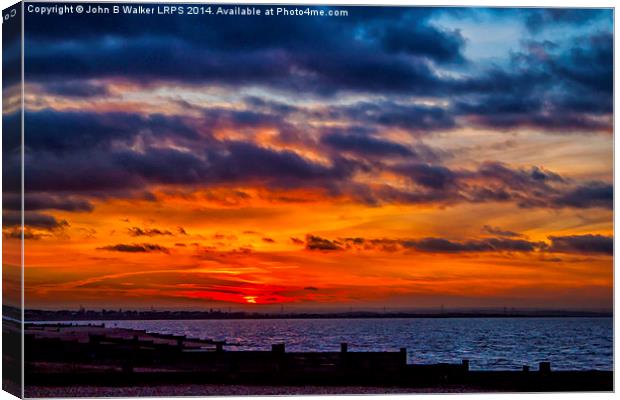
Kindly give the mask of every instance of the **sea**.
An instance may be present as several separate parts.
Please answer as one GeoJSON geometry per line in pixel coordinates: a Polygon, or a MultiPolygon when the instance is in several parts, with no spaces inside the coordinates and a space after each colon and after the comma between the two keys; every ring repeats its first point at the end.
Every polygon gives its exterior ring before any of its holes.
{"type": "MultiPolygon", "coordinates": [[[[401,348],[407,348],[408,364],[460,363],[464,359],[470,360],[470,370],[520,370],[525,364],[535,371],[540,361],[549,361],[553,370],[613,370],[613,318],[602,318],[569,317],[545,318],[389,318],[347,319],[251,319],[229,320],[135,320],[104,321],[105,326],[139,329],[160,333],[180,335],[204,339],[224,340],[232,345],[224,347],[232,351],[255,350],[270,350],[272,344],[284,343],[287,351],[340,351],[340,343],[348,343],[348,351],[397,351],[401,348]]],[[[95,321],[80,321],[86,323],[95,321]]]]}

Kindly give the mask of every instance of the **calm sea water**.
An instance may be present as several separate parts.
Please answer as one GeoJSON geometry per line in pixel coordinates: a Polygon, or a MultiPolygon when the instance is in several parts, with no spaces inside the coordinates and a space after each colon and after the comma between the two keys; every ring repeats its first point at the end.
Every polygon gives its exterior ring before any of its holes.
{"type": "Polygon", "coordinates": [[[501,318],[395,319],[292,319],[270,320],[192,320],[170,321],[106,321],[105,326],[144,329],[153,332],[179,334],[200,338],[210,338],[235,343],[229,350],[269,350],[273,343],[285,342],[287,351],[339,351],[341,341],[349,343],[349,351],[396,351],[402,347],[407,347],[409,363],[420,363],[459,362],[463,359],[470,359],[470,369],[501,370],[520,369],[524,364],[536,369],[539,361],[550,361],[553,369],[562,370],[613,369],[613,322],[611,318],[501,318]]]}

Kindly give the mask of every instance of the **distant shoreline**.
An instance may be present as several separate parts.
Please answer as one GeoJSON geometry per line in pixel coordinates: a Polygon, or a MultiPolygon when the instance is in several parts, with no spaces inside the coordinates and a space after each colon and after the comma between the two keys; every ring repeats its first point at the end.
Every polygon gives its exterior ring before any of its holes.
{"type": "Polygon", "coordinates": [[[328,314],[306,313],[276,314],[267,314],[236,312],[228,313],[190,312],[168,312],[158,311],[136,312],[132,311],[122,312],[88,312],[38,311],[25,311],[25,322],[59,321],[109,321],[132,320],[265,320],[288,319],[431,319],[486,318],[613,318],[613,313],[579,312],[500,313],[362,313],[334,313],[328,314]]]}

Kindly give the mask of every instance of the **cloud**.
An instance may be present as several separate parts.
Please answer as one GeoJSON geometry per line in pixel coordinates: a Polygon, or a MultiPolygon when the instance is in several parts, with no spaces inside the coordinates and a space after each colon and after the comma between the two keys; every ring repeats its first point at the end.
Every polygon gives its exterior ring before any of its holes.
{"type": "Polygon", "coordinates": [[[481,239],[458,242],[440,238],[424,238],[417,240],[408,240],[403,242],[404,247],[414,249],[421,252],[440,253],[495,252],[532,252],[541,247],[541,243],[532,242],[525,240],[498,238],[481,239]]]}
{"type": "MultiPolygon", "coordinates": [[[[36,212],[26,211],[23,216],[24,218],[24,226],[34,228],[51,231],[58,229],[62,229],[69,226],[69,223],[65,220],[58,220],[53,216],[36,212]]],[[[2,224],[6,227],[19,227],[22,223],[22,217],[21,212],[17,211],[5,210],[2,215],[2,224]]]]}
{"type": "Polygon", "coordinates": [[[144,229],[137,227],[128,228],[130,236],[138,237],[143,236],[153,237],[151,236],[169,236],[173,235],[171,231],[166,230],[162,230],[154,228],[144,228],[144,229]]]}
{"type": "MultiPolygon", "coordinates": [[[[23,240],[38,240],[47,237],[52,236],[49,234],[36,232],[29,228],[23,229],[23,240]]],[[[9,229],[3,230],[3,238],[6,240],[22,240],[22,229],[18,228],[9,229]]]]}
{"type": "Polygon", "coordinates": [[[601,182],[591,182],[572,189],[560,195],[554,200],[557,205],[579,208],[599,207],[609,209],[613,209],[613,185],[608,184],[601,182]]]}
{"type": "MultiPolygon", "coordinates": [[[[44,193],[32,193],[28,192],[24,197],[24,210],[28,211],[49,210],[58,210],[74,212],[89,212],[93,210],[93,205],[87,200],[79,198],[75,198],[69,195],[56,195],[44,193]]],[[[5,193],[3,196],[3,208],[10,210],[21,210],[21,194],[11,193],[5,193]]]]}
{"type": "Polygon", "coordinates": [[[304,245],[305,243],[304,241],[300,239],[295,237],[291,237],[290,239],[292,243],[296,244],[297,245],[304,245]]]}
{"type": "Polygon", "coordinates": [[[569,25],[582,26],[596,19],[605,19],[609,17],[605,9],[591,9],[586,12],[582,9],[554,8],[532,8],[520,10],[524,14],[525,26],[532,32],[537,33],[544,29],[551,27],[564,26],[569,25]]]}
{"type": "MultiPolygon", "coordinates": [[[[408,105],[391,102],[351,106],[350,112],[361,119],[418,132],[458,127],[457,117],[465,117],[468,122],[501,129],[535,127],[557,132],[578,131],[609,131],[611,122],[592,117],[603,114],[611,117],[612,95],[612,23],[610,10],[579,10],[578,16],[569,9],[564,13],[551,10],[459,10],[460,14],[471,16],[484,12],[506,18],[513,24],[521,20],[548,26],[574,25],[577,20],[595,21],[610,30],[591,28],[586,35],[576,30],[567,42],[556,43],[547,39],[523,41],[522,49],[513,50],[507,63],[490,63],[483,60],[466,60],[464,55],[467,41],[460,30],[433,25],[433,17],[456,10],[397,8],[377,18],[369,8],[351,8],[356,17],[343,20],[310,19],[296,22],[278,19],[266,24],[263,19],[248,17],[236,27],[232,16],[227,23],[215,21],[207,27],[186,24],[175,16],[168,16],[160,26],[141,16],[117,16],[112,24],[106,16],[96,16],[97,23],[84,23],[92,18],[83,14],[70,30],[58,31],[52,17],[32,16],[35,28],[28,30],[27,79],[45,83],[55,78],[55,83],[47,85],[50,93],[72,96],[105,96],[106,88],[92,81],[122,77],[135,82],[167,81],[187,84],[204,83],[236,87],[240,84],[293,93],[303,92],[319,96],[333,96],[340,93],[357,92],[384,95],[415,95],[445,99],[448,106],[408,105]],[[72,40],[72,46],[61,45],[67,40],[72,40]],[[471,68],[461,68],[466,62],[471,68]]],[[[277,112],[282,116],[292,110],[280,107],[277,112]]],[[[252,112],[241,111],[240,115],[252,118],[252,112]]]]}
{"type": "Polygon", "coordinates": [[[73,152],[62,156],[48,153],[27,154],[28,184],[31,191],[71,191],[75,192],[114,195],[114,191],[135,193],[151,184],[194,184],[245,183],[260,182],[268,186],[286,188],[310,186],[329,187],[335,182],[348,179],[358,167],[356,162],[342,158],[335,158],[330,165],[324,165],[305,158],[292,151],[287,150],[279,151],[241,142],[224,142],[211,145],[207,143],[196,143],[197,152],[204,151],[201,156],[176,149],[146,148],[142,151],[120,150],[97,151],[93,149],[73,152]]]}
{"type": "Polygon", "coordinates": [[[581,132],[589,134],[596,132],[612,133],[612,96],[613,82],[612,31],[593,33],[577,37],[563,45],[547,41],[539,42],[531,41],[523,43],[523,49],[511,54],[511,68],[492,67],[477,76],[471,76],[454,83],[453,91],[463,93],[451,106],[453,113],[470,124],[506,130],[524,127],[534,128],[553,133],[574,133],[581,132]]]}
{"type": "Polygon", "coordinates": [[[57,82],[49,83],[44,85],[44,91],[51,94],[68,97],[75,97],[86,98],[104,96],[109,94],[108,88],[101,84],[97,84],[81,81],[66,81],[64,82],[57,82]]]}
{"type": "Polygon", "coordinates": [[[430,189],[443,190],[455,184],[458,177],[456,173],[445,167],[440,165],[420,164],[409,164],[407,165],[399,165],[393,168],[394,171],[398,172],[412,180],[416,184],[430,189]]]}
{"type": "MultiPolygon", "coordinates": [[[[64,235],[66,229],[70,227],[70,223],[63,219],[58,219],[53,216],[33,211],[25,211],[23,216],[24,220],[23,238],[26,240],[38,240],[54,236],[59,236],[64,235]]],[[[22,239],[22,212],[4,208],[2,215],[3,237],[6,239],[22,239]]]]}
{"type": "Polygon", "coordinates": [[[335,116],[347,117],[351,121],[363,121],[368,125],[370,124],[385,127],[400,128],[408,131],[412,133],[425,133],[442,130],[447,130],[456,127],[456,123],[450,112],[446,108],[439,106],[433,106],[418,104],[412,104],[402,103],[395,101],[379,100],[374,102],[362,101],[349,106],[334,109],[330,112],[335,116]]]}
{"type": "Polygon", "coordinates": [[[507,230],[504,230],[498,227],[488,226],[490,225],[484,225],[482,229],[483,232],[493,235],[498,236],[511,238],[520,237],[524,237],[524,235],[520,233],[507,230]]]}
{"type": "Polygon", "coordinates": [[[608,236],[587,234],[585,235],[559,236],[548,236],[551,243],[548,249],[549,252],[565,253],[596,254],[613,255],[613,250],[614,246],[613,241],[613,236],[608,236]]]}
{"type": "MultiPolygon", "coordinates": [[[[354,7],[347,18],[295,21],[279,18],[269,22],[257,17],[228,17],[203,26],[187,23],[179,16],[114,15],[79,16],[70,28],[59,29],[61,17],[32,15],[32,28],[27,31],[26,76],[30,82],[40,82],[49,93],[92,98],[107,96],[106,88],[97,82],[121,78],[140,84],[154,81],[187,84],[216,84],[228,87],[257,86],[271,90],[327,97],[354,92],[401,99],[397,101],[375,101],[341,107],[340,112],[369,123],[421,132],[451,129],[473,124],[502,129],[533,127],[552,132],[611,132],[613,62],[612,57],[612,10],[492,9],[393,8],[378,15],[375,8],[354,7]],[[500,62],[465,58],[467,43],[480,38],[464,36],[462,31],[442,26],[436,21],[446,14],[479,22],[482,15],[514,25],[524,24],[534,36],[500,62]],[[538,35],[532,27],[565,27],[568,40],[560,41],[557,36],[538,35]],[[412,96],[431,98],[434,105],[406,104],[400,100],[412,96]],[[574,29],[582,21],[594,25],[574,29]]],[[[267,121],[269,116],[243,110],[230,113],[239,117],[235,123],[267,121]]],[[[266,107],[282,117],[295,109],[255,98],[254,107],[266,107]]]]}
{"type": "Polygon", "coordinates": [[[136,113],[122,112],[109,112],[105,113],[65,111],[61,112],[45,109],[46,110],[28,112],[25,116],[25,123],[28,127],[28,136],[25,142],[27,153],[39,150],[43,151],[63,154],[69,152],[75,152],[94,149],[107,150],[113,143],[131,145],[135,143],[136,137],[140,137],[148,142],[148,137],[168,137],[198,139],[199,136],[186,119],[178,116],[165,116],[158,114],[152,114],[147,116],[136,113]]]}
{"type": "Polygon", "coordinates": [[[357,154],[366,155],[391,156],[389,155],[402,156],[411,156],[415,153],[410,149],[400,144],[367,136],[351,134],[349,135],[327,134],[321,138],[321,142],[337,150],[344,151],[349,151],[357,154]]]}
{"type": "Polygon", "coordinates": [[[397,163],[384,168],[408,179],[412,185],[410,188],[403,187],[396,189],[388,186],[376,187],[367,194],[377,202],[423,203],[450,204],[467,202],[474,203],[497,202],[512,202],[523,208],[612,208],[612,185],[601,182],[593,182],[576,185],[573,181],[541,167],[517,168],[495,161],[482,162],[476,169],[451,168],[441,165],[425,163],[397,163]]]}
{"type": "Polygon", "coordinates": [[[312,235],[306,235],[306,249],[309,250],[332,251],[341,250],[343,249],[338,241],[333,241],[316,236],[312,235]]]}
{"type": "Polygon", "coordinates": [[[136,253],[146,253],[159,252],[168,254],[169,253],[168,249],[162,246],[155,244],[144,243],[142,244],[120,244],[105,246],[97,248],[97,250],[101,250],[121,252],[136,253]]]}
{"type": "Polygon", "coordinates": [[[373,11],[357,8],[351,10],[359,18],[339,21],[309,18],[304,21],[287,21],[283,17],[266,24],[262,18],[247,17],[243,20],[233,17],[204,26],[189,25],[176,16],[168,16],[164,21],[157,17],[146,19],[139,16],[116,16],[115,23],[106,23],[106,16],[98,16],[97,24],[81,22],[90,20],[89,16],[83,16],[64,33],[54,28],[53,20],[36,17],[31,24],[48,28],[44,33],[37,28],[28,29],[27,80],[45,79],[112,77],[123,76],[138,80],[163,80],[227,84],[236,84],[241,81],[248,84],[265,85],[290,91],[299,90],[322,94],[329,94],[344,90],[375,91],[420,91],[431,88],[437,80],[427,62],[459,61],[462,41],[458,32],[441,30],[424,22],[429,12],[419,12],[413,9],[401,9],[379,19],[372,15],[373,11]],[[427,39],[443,41],[421,45],[411,41],[397,43],[389,27],[400,19],[403,29],[417,23],[414,33],[427,39]],[[371,24],[383,33],[383,41],[359,39],[360,30],[371,24]],[[69,39],[73,40],[73,46],[58,45],[69,39]],[[53,64],[48,61],[53,54],[58,57],[53,64]],[[348,65],[346,74],[341,73],[342,65],[348,65]],[[386,72],[377,75],[377,69],[386,72]],[[151,35],[144,35],[146,28],[151,35]]]}
{"type": "MultiPolygon", "coordinates": [[[[179,136],[165,136],[170,143],[180,142],[173,148],[142,144],[139,149],[128,147],[133,141],[128,133],[126,146],[122,146],[112,138],[83,142],[85,147],[78,151],[70,151],[58,143],[51,147],[57,151],[49,152],[35,146],[27,150],[25,160],[29,193],[28,207],[58,209],[70,211],[88,211],[92,207],[87,199],[91,197],[103,198],[116,197],[142,198],[150,185],[170,185],[204,187],[232,184],[290,190],[300,188],[319,189],[329,197],[346,196],[367,204],[395,203],[434,204],[448,205],[463,202],[513,202],[521,207],[572,208],[612,208],[612,185],[602,182],[574,182],[542,167],[515,168],[499,162],[487,161],[472,169],[444,166],[436,154],[420,145],[410,147],[364,134],[357,137],[352,134],[330,133],[322,138],[322,146],[331,146],[333,151],[326,153],[327,160],[318,161],[293,150],[278,150],[248,141],[220,140],[207,136],[200,140],[193,139],[197,134],[184,133],[179,136]],[[401,176],[411,184],[397,188],[391,186],[358,182],[354,178],[359,171],[375,177],[386,171],[401,176]],[[403,160],[394,160],[395,153],[402,155],[403,160]],[[347,148],[354,156],[342,154],[347,148]],[[436,162],[422,162],[433,157],[436,162]]],[[[18,172],[20,164],[9,164],[5,169],[7,177],[18,172]]],[[[176,121],[163,118],[162,125],[173,132],[176,121]]],[[[98,120],[86,119],[94,124],[92,132],[104,132],[107,125],[96,126],[98,120]]],[[[99,117],[103,122],[113,117],[99,117]]],[[[180,132],[184,131],[186,125],[181,125],[180,132]]]]}
{"type": "Polygon", "coordinates": [[[327,243],[343,243],[340,249],[364,251],[369,250],[377,250],[387,252],[393,252],[407,250],[413,250],[426,253],[441,254],[478,253],[561,253],[613,255],[613,237],[591,234],[571,236],[549,236],[550,243],[513,238],[524,236],[517,233],[498,229],[485,225],[485,231],[499,237],[467,239],[463,240],[454,240],[437,237],[415,238],[341,238],[333,242],[327,239],[319,238],[327,243]]]}
{"type": "Polygon", "coordinates": [[[382,25],[380,29],[375,30],[371,30],[371,34],[376,35],[384,49],[390,52],[403,53],[416,56],[424,56],[441,63],[464,63],[463,51],[465,47],[465,39],[458,30],[449,30],[443,29],[430,25],[417,23],[417,21],[408,21],[400,26],[393,24],[389,24],[382,25]]]}

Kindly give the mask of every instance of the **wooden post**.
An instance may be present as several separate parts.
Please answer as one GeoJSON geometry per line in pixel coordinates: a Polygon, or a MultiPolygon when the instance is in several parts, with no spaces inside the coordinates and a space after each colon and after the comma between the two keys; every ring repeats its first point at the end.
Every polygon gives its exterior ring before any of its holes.
{"type": "Polygon", "coordinates": [[[539,372],[543,373],[547,373],[551,372],[551,367],[550,362],[540,362],[539,365],[539,372]]]}
{"type": "Polygon", "coordinates": [[[404,348],[400,348],[401,362],[404,365],[408,364],[407,363],[407,349],[403,347],[404,348]]]}
{"type": "Polygon", "coordinates": [[[218,342],[214,343],[216,344],[216,351],[218,352],[222,352],[223,350],[223,348],[224,342],[218,342]]]}
{"type": "Polygon", "coordinates": [[[100,344],[102,337],[99,335],[94,334],[90,334],[88,335],[89,339],[89,343],[92,344],[96,345],[100,344]]]}
{"type": "Polygon", "coordinates": [[[272,354],[274,373],[280,373],[283,369],[284,365],[285,347],[285,343],[280,343],[278,344],[272,344],[272,354]]]}
{"type": "Polygon", "coordinates": [[[522,370],[524,371],[522,372],[528,372],[530,371],[530,367],[526,365],[524,365],[522,370]]]}
{"type": "Polygon", "coordinates": [[[132,374],[134,370],[133,369],[133,365],[131,361],[132,360],[127,360],[122,363],[122,372],[125,374],[132,374]]]}
{"type": "Polygon", "coordinates": [[[462,362],[462,367],[465,372],[468,372],[469,370],[469,360],[467,359],[463,359],[462,362]]]}
{"type": "Polygon", "coordinates": [[[281,344],[272,344],[272,352],[277,353],[285,353],[285,344],[283,343],[279,343],[281,344]]]}
{"type": "Polygon", "coordinates": [[[347,353],[348,351],[348,344],[346,343],[342,343],[341,342],[340,347],[342,353],[347,353]]]}

